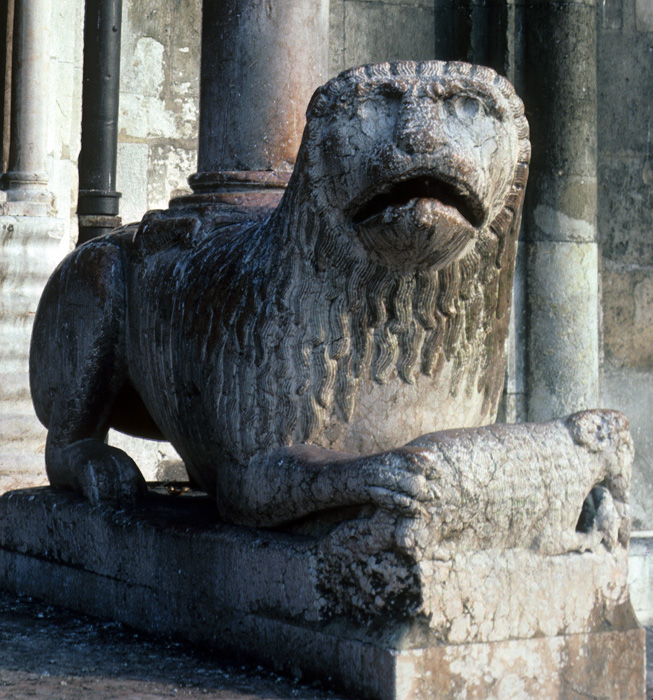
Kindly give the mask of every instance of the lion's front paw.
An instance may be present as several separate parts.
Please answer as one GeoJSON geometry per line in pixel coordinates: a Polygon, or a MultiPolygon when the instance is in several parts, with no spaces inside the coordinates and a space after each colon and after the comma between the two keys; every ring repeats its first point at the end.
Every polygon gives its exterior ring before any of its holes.
{"type": "Polygon", "coordinates": [[[386,510],[415,515],[422,512],[424,503],[431,498],[429,485],[422,471],[422,467],[417,457],[406,450],[396,450],[365,459],[363,467],[353,479],[359,482],[358,489],[367,494],[372,503],[386,510]]]}
{"type": "Polygon", "coordinates": [[[106,502],[121,503],[132,503],[146,493],[146,483],[135,462],[124,451],[94,439],[86,439],[67,446],[62,457],[74,475],[76,484],[90,502],[95,505],[106,502]]]}

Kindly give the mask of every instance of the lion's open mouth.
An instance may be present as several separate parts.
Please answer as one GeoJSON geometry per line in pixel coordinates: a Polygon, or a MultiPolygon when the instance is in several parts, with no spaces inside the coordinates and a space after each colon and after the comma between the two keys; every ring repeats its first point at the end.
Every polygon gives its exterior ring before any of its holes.
{"type": "Polygon", "coordinates": [[[464,190],[462,186],[456,185],[428,176],[421,176],[402,181],[394,185],[388,190],[374,196],[357,209],[352,218],[353,224],[361,224],[381,214],[390,207],[399,207],[418,199],[436,200],[443,204],[455,208],[473,227],[478,227],[485,221],[485,214],[484,207],[476,196],[468,191],[464,190]]]}

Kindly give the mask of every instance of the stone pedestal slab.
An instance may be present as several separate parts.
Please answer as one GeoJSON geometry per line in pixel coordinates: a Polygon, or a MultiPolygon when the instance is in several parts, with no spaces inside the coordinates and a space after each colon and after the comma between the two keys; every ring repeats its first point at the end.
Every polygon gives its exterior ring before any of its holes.
{"type": "MultiPolygon", "coordinates": [[[[450,625],[393,614],[368,619],[334,613],[323,580],[325,554],[337,532],[325,523],[323,533],[310,535],[244,528],[218,523],[212,503],[200,495],[168,496],[153,492],[144,504],[126,510],[92,506],[76,495],[44,488],[12,492],[0,498],[0,585],[79,610],[116,619],[140,629],[180,636],[223,652],[235,652],[288,672],[318,677],[358,698],[417,700],[441,698],[644,698],[644,633],[633,616],[625,582],[625,549],[610,553],[574,552],[546,558],[525,549],[469,553],[448,563],[449,577],[438,571],[439,562],[431,563],[434,571],[424,577],[425,607],[452,619],[450,625]],[[467,599],[473,607],[457,610],[456,601],[467,599]]],[[[383,576],[384,560],[378,556],[377,571],[383,576]]]]}

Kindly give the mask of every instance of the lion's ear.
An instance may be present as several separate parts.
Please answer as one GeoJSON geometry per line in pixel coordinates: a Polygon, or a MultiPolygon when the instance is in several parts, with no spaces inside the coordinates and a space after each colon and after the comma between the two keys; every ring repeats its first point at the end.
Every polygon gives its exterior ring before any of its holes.
{"type": "Polygon", "coordinates": [[[330,103],[330,101],[323,88],[319,88],[313,95],[306,110],[306,116],[307,120],[313,118],[322,118],[326,113],[330,103]]]}

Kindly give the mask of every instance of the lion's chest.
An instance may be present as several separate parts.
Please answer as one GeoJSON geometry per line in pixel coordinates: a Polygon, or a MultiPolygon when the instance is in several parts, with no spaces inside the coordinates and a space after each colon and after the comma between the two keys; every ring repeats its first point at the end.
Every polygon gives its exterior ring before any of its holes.
{"type": "MultiPolygon", "coordinates": [[[[368,454],[398,447],[423,434],[456,427],[484,425],[493,421],[497,402],[488,402],[482,393],[460,386],[453,390],[453,365],[447,362],[438,377],[418,376],[412,384],[405,383],[394,371],[386,383],[380,384],[370,379],[359,383],[355,403],[350,421],[343,421],[337,414],[327,417],[321,432],[311,441],[322,446],[355,454],[368,454]]],[[[465,385],[470,377],[463,377],[465,385]]]]}

